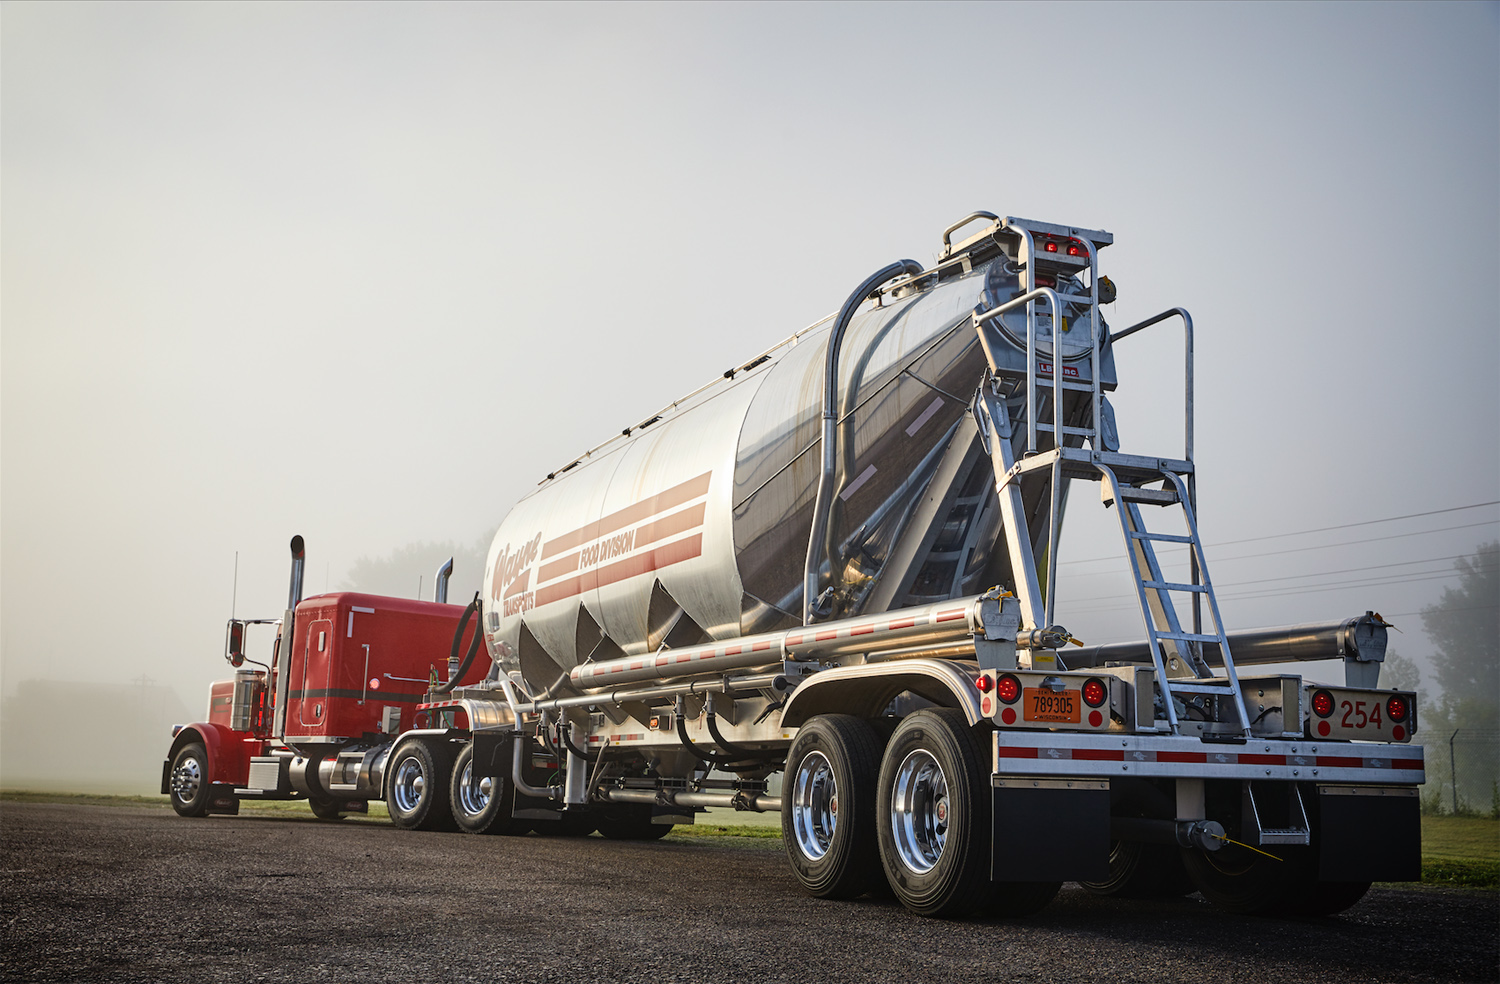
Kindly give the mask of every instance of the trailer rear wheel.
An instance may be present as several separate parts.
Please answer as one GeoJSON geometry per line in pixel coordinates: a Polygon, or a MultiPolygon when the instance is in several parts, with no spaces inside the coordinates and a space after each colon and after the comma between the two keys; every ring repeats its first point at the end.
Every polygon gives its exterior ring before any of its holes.
{"type": "Polygon", "coordinates": [[[195,742],[182,747],[173,760],[170,775],[170,799],[175,812],[182,817],[200,817],[207,816],[211,789],[211,779],[206,751],[203,744],[195,742]]]}
{"type": "Polygon", "coordinates": [[[874,787],[878,776],[881,738],[870,722],[847,714],[817,715],[801,727],[788,753],[783,794],[782,826],[785,849],[796,879],[810,896],[825,898],[853,898],[879,887],[880,876],[874,787]]]}
{"type": "Polygon", "coordinates": [[[1333,915],[1346,910],[1360,901],[1372,886],[1370,882],[1320,882],[1315,883],[1292,908],[1296,915],[1321,916],[1333,915]]]}
{"type": "Polygon", "coordinates": [[[1194,848],[1181,849],[1182,860],[1194,884],[1205,899],[1219,907],[1237,914],[1257,914],[1289,909],[1312,888],[1312,863],[1308,847],[1269,847],[1272,857],[1231,842],[1217,851],[1205,851],[1194,848]]]}
{"type": "Polygon", "coordinates": [[[453,766],[450,783],[450,806],[455,822],[462,831],[475,834],[517,835],[525,833],[531,828],[526,820],[513,817],[514,801],[514,785],[504,777],[476,776],[473,764],[473,745],[467,745],[459,754],[453,766]]]}
{"type": "Polygon", "coordinates": [[[1095,895],[1125,898],[1158,898],[1183,896],[1195,890],[1184,866],[1179,849],[1166,844],[1145,844],[1135,841],[1112,841],[1108,860],[1109,876],[1106,880],[1081,882],[1082,887],[1095,895]]]}
{"type": "Polygon", "coordinates": [[[981,781],[986,778],[980,741],[960,710],[934,707],[913,713],[902,721],[890,739],[880,771],[878,791],[879,847],[886,874],[899,900],[910,910],[924,916],[959,917],[972,912],[992,899],[993,891],[989,878],[990,798],[981,781]]]}
{"type": "Polygon", "coordinates": [[[392,823],[405,829],[436,830],[456,830],[453,814],[448,807],[448,789],[452,767],[449,743],[425,738],[411,738],[401,743],[391,757],[386,800],[392,823]]]}
{"type": "Polygon", "coordinates": [[[344,815],[341,808],[345,802],[341,800],[325,799],[321,797],[308,797],[308,804],[315,817],[325,820],[342,820],[344,815]]]}

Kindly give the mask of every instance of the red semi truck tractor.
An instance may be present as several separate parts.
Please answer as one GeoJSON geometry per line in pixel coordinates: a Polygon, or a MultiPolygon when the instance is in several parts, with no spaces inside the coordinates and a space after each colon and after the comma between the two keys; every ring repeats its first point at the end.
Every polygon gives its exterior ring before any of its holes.
{"type": "Polygon", "coordinates": [[[449,563],[439,575],[435,602],[342,591],[300,599],[304,552],[301,536],[292,540],[293,569],[288,610],[282,619],[231,619],[227,627],[226,658],[235,669],[234,678],[211,684],[206,721],[177,726],[162,772],[162,789],[180,815],[237,814],[241,799],[270,800],[306,799],[317,816],[332,819],[347,813],[367,811],[367,800],[380,797],[378,765],[372,794],[371,764],[384,762],[396,737],[406,732],[469,726],[461,711],[444,714],[418,709],[430,691],[479,682],[490,668],[489,658],[474,659],[475,618],[466,618],[464,607],[444,603],[449,563]],[[246,658],[246,632],[259,624],[276,628],[268,664],[246,658]]]}

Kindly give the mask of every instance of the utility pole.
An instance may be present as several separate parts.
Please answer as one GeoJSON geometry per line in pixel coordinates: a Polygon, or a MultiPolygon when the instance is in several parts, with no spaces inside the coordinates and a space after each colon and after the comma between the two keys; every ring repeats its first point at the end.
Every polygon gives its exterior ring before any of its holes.
{"type": "Polygon", "coordinates": [[[1455,729],[1449,740],[1450,750],[1450,774],[1452,785],[1452,792],[1453,812],[1455,817],[1458,813],[1457,783],[1456,762],[1454,754],[1454,740],[1460,729],[1455,729]]]}

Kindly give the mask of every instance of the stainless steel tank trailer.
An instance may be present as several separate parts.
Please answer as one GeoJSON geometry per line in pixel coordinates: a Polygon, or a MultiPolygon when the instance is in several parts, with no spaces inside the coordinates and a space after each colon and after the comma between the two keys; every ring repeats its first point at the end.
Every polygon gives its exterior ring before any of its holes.
{"type": "MultiPolygon", "coordinates": [[[[1418,786],[1424,778],[1413,693],[1378,689],[1386,626],[1373,614],[1287,629],[1226,631],[1195,521],[1193,321],[1181,307],[1112,331],[1099,310],[1116,292],[1097,264],[1111,233],[977,212],[946,229],[937,263],[892,262],[859,285],[839,310],[555,470],[509,512],[493,540],[481,594],[465,613],[443,606],[454,634],[448,673],[384,729],[292,727],[282,709],[305,710],[313,667],[270,668],[261,691],[273,725],[261,750],[266,787],[356,803],[384,796],[397,826],[516,833],[538,826],[624,838],[655,838],[709,806],[779,813],[790,867],[804,891],[846,899],[887,887],[913,912],[950,917],[982,909],[1020,915],[1045,906],[1066,879],[1108,896],[1200,893],[1234,912],[1334,913],[1358,901],[1372,881],[1419,878],[1418,786]],[[1082,648],[1058,622],[1056,550],[1070,491],[1090,483],[1116,518],[1146,636],[1139,642],[1082,648]],[[1109,397],[1119,384],[1114,349],[1139,332],[1172,321],[1182,328],[1185,445],[1172,455],[1122,452],[1109,397]],[[1342,660],[1342,684],[1314,684],[1292,674],[1245,675],[1243,667],[1301,660],[1342,660]]],[[[302,601],[297,588],[279,631],[305,662],[313,621],[339,626],[338,597],[302,601]]],[[[325,689],[331,700],[353,700],[353,687],[325,689]]],[[[377,650],[344,647],[354,664],[377,650]]]]}

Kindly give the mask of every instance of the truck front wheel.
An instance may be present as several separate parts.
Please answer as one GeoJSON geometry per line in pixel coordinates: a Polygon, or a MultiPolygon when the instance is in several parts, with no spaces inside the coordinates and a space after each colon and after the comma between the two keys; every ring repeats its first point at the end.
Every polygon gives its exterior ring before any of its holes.
{"type": "Polygon", "coordinates": [[[875,782],[878,774],[881,739],[870,722],[850,715],[830,714],[814,717],[801,727],[788,753],[783,794],[782,824],[784,845],[794,874],[807,894],[823,898],[853,898],[878,887],[881,874],[876,837],[875,782]]]}
{"type": "Polygon", "coordinates": [[[889,882],[899,900],[912,912],[925,916],[960,917],[991,901],[993,893],[989,877],[990,823],[991,810],[980,741],[960,710],[932,707],[909,715],[898,725],[886,749],[879,777],[877,810],[880,854],[889,882]]]}
{"type": "Polygon", "coordinates": [[[456,826],[449,804],[449,783],[452,764],[447,742],[432,741],[422,738],[411,738],[401,744],[391,756],[386,800],[391,821],[397,826],[406,829],[433,830],[455,830],[456,826]]]}
{"type": "Polygon", "coordinates": [[[203,744],[195,742],[183,746],[174,758],[170,774],[170,798],[174,811],[182,817],[200,817],[207,816],[210,796],[211,780],[206,751],[203,744]]]}

